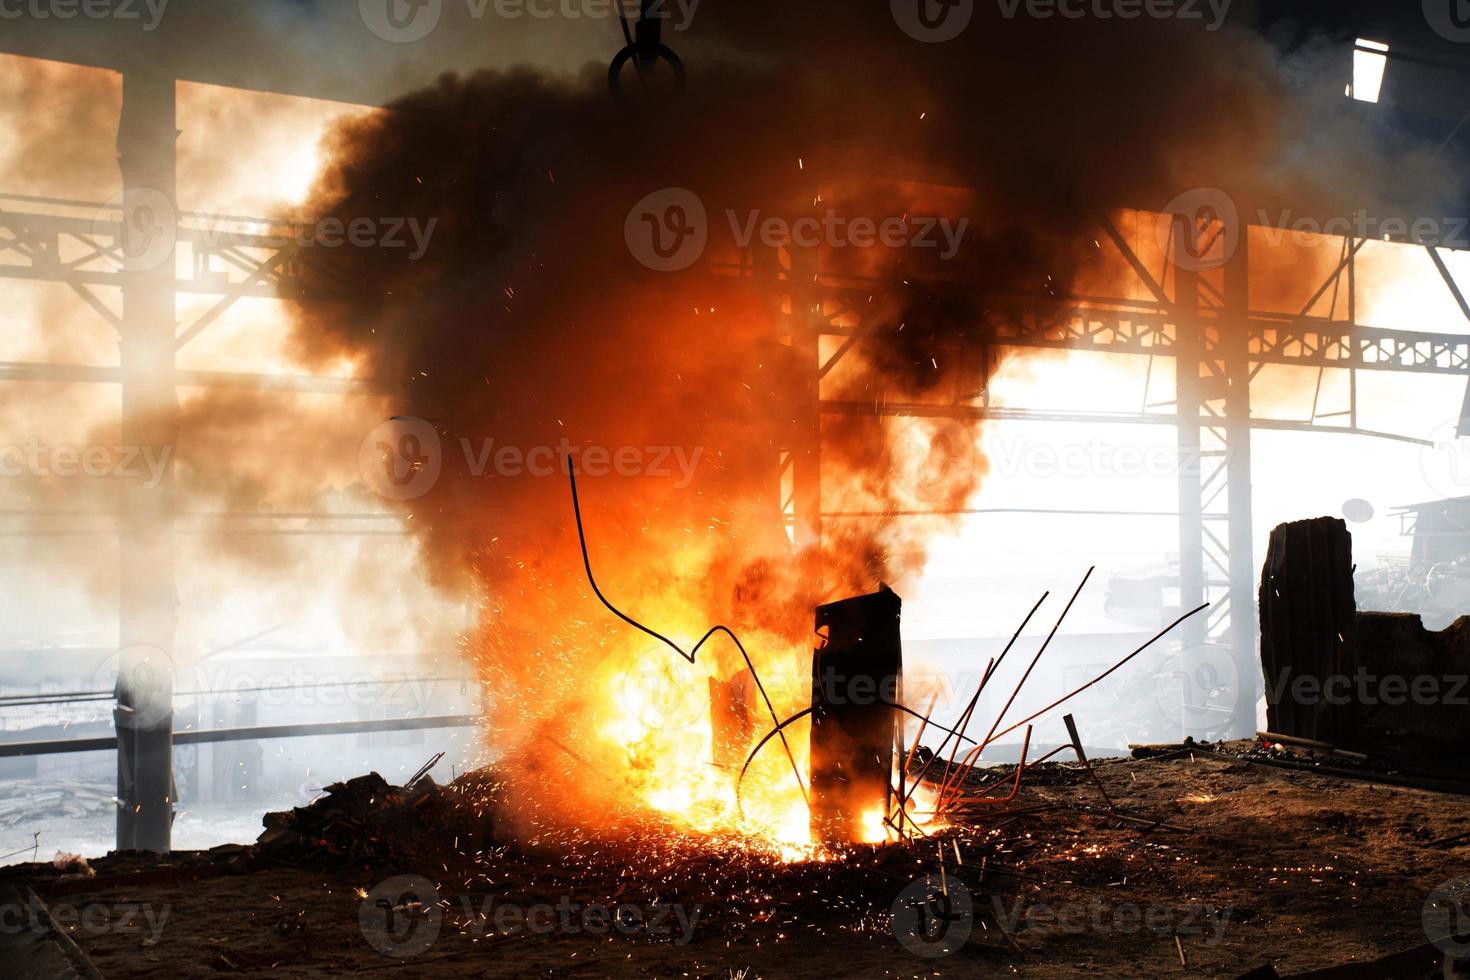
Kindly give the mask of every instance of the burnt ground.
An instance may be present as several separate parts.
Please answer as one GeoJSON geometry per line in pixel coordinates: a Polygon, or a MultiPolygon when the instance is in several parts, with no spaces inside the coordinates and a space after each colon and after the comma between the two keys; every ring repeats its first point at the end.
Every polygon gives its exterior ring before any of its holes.
{"type": "Polygon", "coordinates": [[[1435,887],[1470,870],[1470,844],[1444,841],[1470,831],[1466,797],[1266,767],[1200,750],[1169,757],[1101,762],[1095,768],[1121,811],[1168,825],[1119,821],[1100,809],[1098,791],[1075,766],[1033,769],[1013,805],[987,808],[960,826],[913,845],[863,848],[827,861],[784,864],[732,844],[694,844],[651,835],[634,843],[546,836],[529,844],[501,844],[477,799],[484,786],[423,784],[383,793],[379,784],[337,787],[335,817],[322,821],[322,805],[275,820],[277,831],[258,847],[153,857],[117,853],[93,863],[93,877],[70,877],[49,865],[24,865],[0,871],[0,887],[34,888],[104,978],[332,977],[348,974],[425,977],[816,977],[985,976],[1234,977],[1269,963],[1284,977],[1350,961],[1371,960],[1427,942],[1423,906],[1435,887]],[[940,874],[939,852],[946,855],[934,911],[956,910],[966,894],[972,904],[971,941],[946,958],[924,959],[896,941],[890,911],[910,881],[940,874]],[[435,891],[419,908],[393,876],[422,875],[435,891]],[[621,930],[587,907],[621,908],[621,930]]]}

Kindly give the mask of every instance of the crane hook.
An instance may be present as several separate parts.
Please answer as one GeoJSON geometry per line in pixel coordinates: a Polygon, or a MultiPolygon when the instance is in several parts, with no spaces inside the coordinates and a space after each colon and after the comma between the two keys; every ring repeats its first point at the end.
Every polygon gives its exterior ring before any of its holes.
{"type": "Polygon", "coordinates": [[[635,28],[630,32],[627,19],[623,12],[620,0],[615,0],[619,5],[619,15],[628,44],[617,53],[609,68],[609,87],[615,95],[622,95],[621,73],[628,61],[632,60],[640,80],[646,83],[656,69],[660,59],[668,61],[673,69],[677,86],[682,91],[685,84],[685,69],[682,61],[675,52],[661,41],[663,14],[659,9],[665,0],[641,0],[640,16],[635,28]]]}

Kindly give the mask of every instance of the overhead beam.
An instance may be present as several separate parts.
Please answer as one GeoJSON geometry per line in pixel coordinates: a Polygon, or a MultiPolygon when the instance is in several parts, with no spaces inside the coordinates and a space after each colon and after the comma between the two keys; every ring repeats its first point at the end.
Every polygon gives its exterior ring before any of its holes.
{"type": "MultiPolygon", "coordinates": [[[[339,735],[468,727],[478,727],[483,720],[474,714],[394,719],[369,719],[338,722],[246,727],[227,729],[182,731],[174,733],[173,745],[215,744],[223,742],[305,737],[325,737],[339,735]]],[[[119,744],[115,736],[19,742],[0,742],[0,758],[115,750],[119,744]]]]}
{"type": "MultiPolygon", "coordinates": [[[[883,403],[823,400],[822,410],[825,414],[900,417],[940,418],[974,422],[991,421],[1021,421],[1051,423],[1178,425],[1178,416],[1174,413],[1071,412],[1005,408],[970,405],[887,402],[883,403]]],[[[1306,420],[1276,419],[1253,417],[1250,421],[1251,428],[1261,430],[1321,433],[1362,436],[1425,446],[1434,446],[1431,440],[1353,426],[1323,425],[1306,420]]]]}
{"type": "MultiPolygon", "coordinates": [[[[172,375],[179,387],[231,388],[252,390],[345,395],[401,395],[410,382],[397,380],[304,375],[282,375],[194,370],[175,370],[172,375]]],[[[124,373],[120,367],[56,364],[32,362],[0,362],[0,381],[48,383],[122,383],[124,373]]]]}

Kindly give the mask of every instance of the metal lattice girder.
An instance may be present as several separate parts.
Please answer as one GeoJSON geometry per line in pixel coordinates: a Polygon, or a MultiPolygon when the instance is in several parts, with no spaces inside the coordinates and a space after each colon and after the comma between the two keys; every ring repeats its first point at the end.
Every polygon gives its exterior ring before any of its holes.
{"type": "MultiPolygon", "coordinates": [[[[183,212],[178,216],[177,246],[188,251],[190,274],[175,279],[176,292],[220,296],[332,300],[343,295],[333,288],[336,274],[324,263],[311,263],[312,282],[305,275],[310,253],[294,240],[298,225],[279,219],[183,212]]],[[[1277,316],[1256,312],[1249,319],[1249,362],[1470,376],[1470,336],[1378,328],[1312,316],[1277,316]]],[[[1178,345],[1176,316],[1159,304],[1104,300],[1060,301],[1051,298],[1009,296],[976,325],[977,339],[992,345],[1172,356],[1178,345]]],[[[102,204],[24,199],[58,209],[93,209],[91,217],[0,209],[0,260],[0,277],[67,283],[80,290],[88,286],[121,286],[125,275],[121,251],[122,223],[102,204]]],[[[837,320],[870,317],[874,296],[892,283],[820,279],[812,288],[815,318],[825,320],[821,333],[852,338],[873,332],[872,325],[838,324],[837,320]]],[[[1214,349],[1213,312],[1202,311],[1205,351],[1214,349]]],[[[191,327],[181,338],[181,344],[199,331],[191,327]]],[[[201,328],[223,309],[208,313],[201,328]]],[[[838,357],[824,366],[830,372],[838,357]]]]}
{"type": "Polygon", "coordinates": [[[1330,324],[1299,320],[1288,325],[1274,326],[1259,322],[1251,324],[1249,357],[1254,362],[1310,365],[1373,370],[1470,375],[1470,336],[1384,329],[1334,323],[1330,324]]]}
{"type": "MultiPolygon", "coordinates": [[[[826,399],[820,404],[823,414],[950,419],[975,422],[991,420],[1104,424],[1135,424],[1176,425],[1179,417],[1173,412],[1138,412],[1052,411],[965,404],[882,401],[849,401],[826,399]]],[[[1433,445],[1429,440],[1346,425],[1334,425],[1304,420],[1253,417],[1249,420],[1251,428],[1277,431],[1334,433],[1352,435],[1362,435],[1419,445],[1433,445]]]]}
{"type": "MultiPolygon", "coordinates": [[[[175,247],[188,252],[190,274],[175,279],[175,292],[240,297],[331,299],[341,295],[330,288],[333,277],[329,268],[314,268],[316,282],[306,283],[304,251],[296,240],[303,225],[273,219],[184,213],[177,216],[175,247]]],[[[91,217],[2,209],[0,212],[0,277],[100,286],[122,286],[127,274],[121,243],[123,231],[120,216],[101,204],[91,217]]],[[[59,202],[74,209],[85,206],[78,202],[59,202]]]]}
{"type": "MultiPolygon", "coordinates": [[[[1309,317],[1294,317],[1275,320],[1256,313],[1249,322],[1247,355],[1250,362],[1408,372],[1470,375],[1470,336],[1379,328],[1309,317]]],[[[993,315],[988,334],[999,345],[1162,355],[1173,355],[1177,346],[1177,325],[1169,314],[1075,307],[1060,311],[1040,309],[1003,317],[993,315]]],[[[1203,316],[1206,352],[1217,347],[1220,339],[1208,316],[1203,316]]]]}
{"type": "Polygon", "coordinates": [[[1050,310],[1034,309],[1010,315],[992,315],[989,332],[995,344],[1136,353],[1167,353],[1175,344],[1175,324],[1163,313],[1146,313],[1084,308],[1050,310]]]}
{"type": "MultiPolygon", "coordinates": [[[[175,370],[172,374],[174,383],[182,387],[198,387],[345,395],[385,395],[400,394],[407,389],[408,382],[380,379],[303,375],[283,375],[195,370],[175,370]]],[[[0,361],[0,381],[71,383],[123,383],[123,370],[117,367],[0,361]]]]}
{"type": "MultiPolygon", "coordinates": [[[[1470,376],[1470,336],[1378,328],[1311,317],[1272,318],[1257,312],[1248,323],[1247,357],[1252,364],[1275,364],[1470,376]]],[[[1038,300],[1033,307],[1006,312],[992,311],[977,329],[977,339],[1001,347],[1022,347],[1175,356],[1178,347],[1177,324],[1170,313],[1133,310],[1115,310],[1089,306],[1058,306],[1055,302],[1038,300]]],[[[1207,312],[1201,316],[1204,351],[1214,351],[1220,344],[1219,328],[1207,312]]],[[[872,328],[833,326],[827,333],[850,338],[872,332],[872,328]]]]}

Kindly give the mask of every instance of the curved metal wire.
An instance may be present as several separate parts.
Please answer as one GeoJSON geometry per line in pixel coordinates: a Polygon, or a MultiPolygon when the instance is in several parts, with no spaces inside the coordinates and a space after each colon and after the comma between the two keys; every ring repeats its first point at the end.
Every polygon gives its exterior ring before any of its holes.
{"type": "MultiPolygon", "coordinates": [[[[744,820],[742,790],[743,780],[752,761],[768,741],[779,734],[784,742],[784,729],[790,724],[812,713],[815,709],[809,706],[784,720],[777,722],[776,726],[756,743],[745,761],[737,778],[736,784],[737,810],[742,820],[744,820]]],[[[947,728],[931,721],[932,726],[973,744],[977,744],[975,740],[951,728],[947,728]]],[[[924,716],[904,705],[894,702],[881,701],[881,702],[922,720],[924,716]]]]}
{"type": "MultiPolygon", "coordinates": [[[[685,652],[676,642],[625,614],[610,602],[598,587],[592,570],[573,466],[569,457],[567,467],[580,547],[587,579],[595,595],[604,606],[622,621],[668,646],[691,664],[695,663],[697,653],[709,639],[718,633],[726,634],[738,649],[779,732],[780,724],[772,703],[746,650],[736,634],[723,624],[711,627],[689,652],[685,652]]],[[[809,803],[806,788],[789,745],[783,733],[781,739],[802,797],[809,803]]]]}

